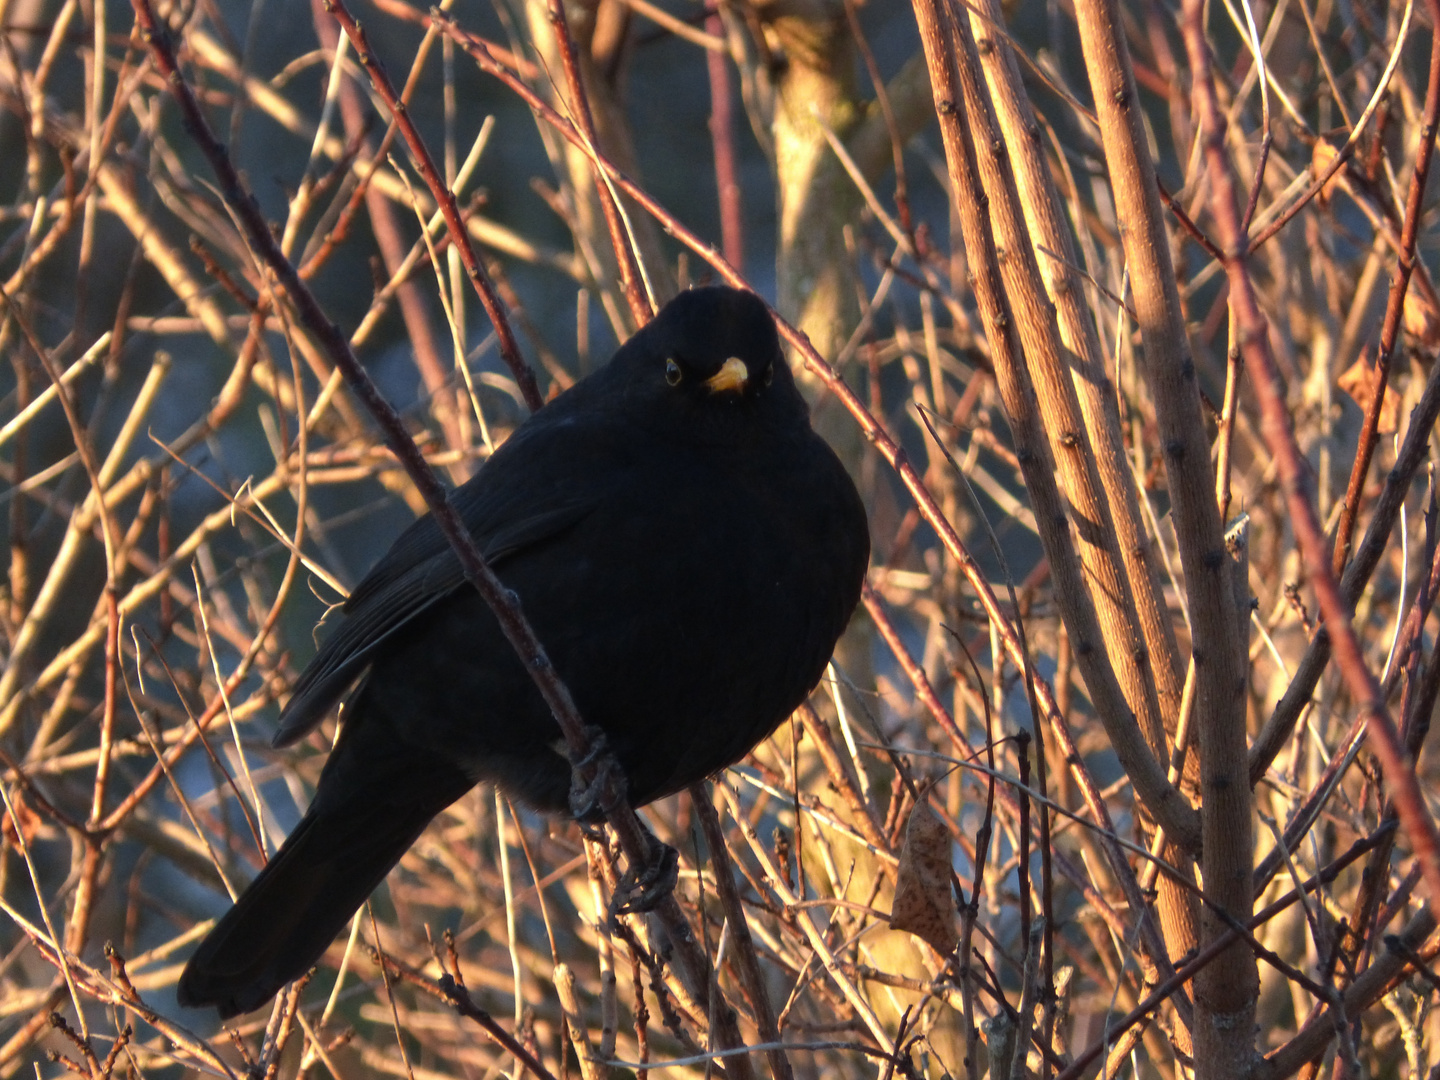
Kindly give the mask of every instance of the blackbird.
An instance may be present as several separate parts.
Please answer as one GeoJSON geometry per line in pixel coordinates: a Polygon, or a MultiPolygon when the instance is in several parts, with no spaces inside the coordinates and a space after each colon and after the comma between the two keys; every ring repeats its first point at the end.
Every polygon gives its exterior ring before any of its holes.
{"type": "MultiPolygon", "coordinates": [[[[739,760],[796,708],[816,685],[859,599],[870,552],[864,504],[839,459],[810,426],[807,407],[781,354],[774,320],[752,293],[712,286],[683,292],[619,349],[609,363],[531,416],[451,498],[491,566],[519,601],[587,723],[602,731],[637,807],[677,791],[739,760]]],[[[225,1019],[257,1008],[312,965],[435,815],[482,781],[539,810],[570,814],[571,769],[558,726],[527,671],[430,516],[405,530],[344,604],[345,618],[299,678],[272,742],[286,747],[311,732],[348,688],[339,733],[308,811],[284,844],[196,950],[178,982],[181,1005],[214,1005],[225,1019]]]]}

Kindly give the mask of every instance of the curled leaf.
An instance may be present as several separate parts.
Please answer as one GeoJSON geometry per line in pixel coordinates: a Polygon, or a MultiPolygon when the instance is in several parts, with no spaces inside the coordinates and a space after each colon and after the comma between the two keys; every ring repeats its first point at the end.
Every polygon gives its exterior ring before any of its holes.
{"type": "Polygon", "coordinates": [[[952,952],[958,940],[955,925],[955,906],[951,889],[950,835],[941,819],[922,797],[911,812],[899,861],[896,886],[889,926],[917,935],[942,954],[952,952]]]}
{"type": "MultiPolygon", "coordinates": [[[[1344,372],[1337,377],[1337,386],[1354,400],[1362,410],[1368,409],[1374,390],[1374,370],[1363,355],[1344,372]]],[[[1381,405],[1378,426],[1380,434],[1389,434],[1398,430],[1400,403],[1400,393],[1387,391],[1381,405]]]]}

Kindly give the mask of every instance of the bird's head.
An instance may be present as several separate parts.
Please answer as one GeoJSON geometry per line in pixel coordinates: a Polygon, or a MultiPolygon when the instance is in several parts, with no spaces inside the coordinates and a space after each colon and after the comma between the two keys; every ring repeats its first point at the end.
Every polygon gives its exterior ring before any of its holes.
{"type": "Polygon", "coordinates": [[[805,408],[780,349],[775,323],[767,307],[755,294],[723,286],[689,289],[666,304],[651,322],[626,342],[612,363],[622,368],[631,398],[651,402],[672,419],[698,425],[697,435],[717,424],[723,425],[753,414],[790,417],[805,408]]]}

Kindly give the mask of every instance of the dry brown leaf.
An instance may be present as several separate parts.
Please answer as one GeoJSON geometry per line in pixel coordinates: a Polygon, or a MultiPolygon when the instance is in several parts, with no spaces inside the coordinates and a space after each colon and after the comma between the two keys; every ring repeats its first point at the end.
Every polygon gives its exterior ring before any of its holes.
{"type": "Polygon", "coordinates": [[[1402,311],[1404,330],[1416,339],[1424,349],[1433,350],[1440,342],[1440,311],[1437,311],[1434,299],[1416,286],[1418,281],[1407,291],[1402,311]]]}
{"type": "MultiPolygon", "coordinates": [[[[1312,153],[1312,172],[1317,181],[1331,167],[1338,154],[1338,149],[1323,139],[1319,139],[1314,145],[1312,153]]],[[[1327,206],[1340,180],[1340,172],[1336,172],[1321,188],[1318,194],[1318,200],[1321,206],[1327,206]]]]}
{"type": "Polygon", "coordinates": [[[39,816],[16,791],[10,796],[14,815],[8,810],[0,811],[0,834],[10,844],[17,845],[22,837],[27,845],[34,842],[42,822],[39,816]]]}
{"type": "MultiPolygon", "coordinates": [[[[1374,379],[1374,370],[1362,356],[1336,379],[1337,386],[1354,400],[1362,410],[1368,410],[1371,398],[1374,379]]],[[[1378,431],[1383,434],[1394,433],[1398,427],[1400,396],[1397,392],[1387,392],[1381,406],[1378,431]]]]}
{"type": "Polygon", "coordinates": [[[898,866],[897,881],[890,919],[890,927],[917,935],[943,955],[953,951],[958,940],[955,925],[955,908],[951,888],[951,835],[940,818],[922,797],[911,813],[898,866]]]}

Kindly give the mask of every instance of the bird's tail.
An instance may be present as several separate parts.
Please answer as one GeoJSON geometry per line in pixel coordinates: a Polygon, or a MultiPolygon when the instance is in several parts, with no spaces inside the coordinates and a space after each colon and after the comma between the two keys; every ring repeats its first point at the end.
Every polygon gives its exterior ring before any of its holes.
{"type": "Polygon", "coordinates": [[[332,769],[327,765],[314,803],[284,844],[201,944],[188,963],[177,986],[178,1002],[191,1007],[214,1005],[223,1019],[254,1010],[315,964],[346,923],[435,816],[471,786],[470,779],[451,775],[453,767],[437,775],[398,776],[390,769],[358,787],[345,783],[326,784],[332,769]]]}

